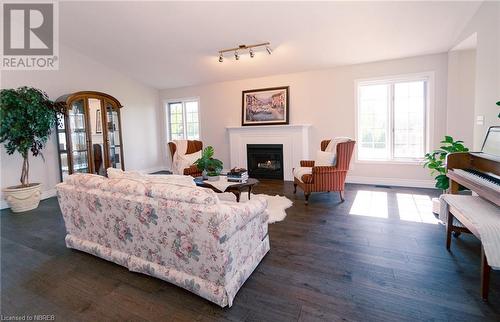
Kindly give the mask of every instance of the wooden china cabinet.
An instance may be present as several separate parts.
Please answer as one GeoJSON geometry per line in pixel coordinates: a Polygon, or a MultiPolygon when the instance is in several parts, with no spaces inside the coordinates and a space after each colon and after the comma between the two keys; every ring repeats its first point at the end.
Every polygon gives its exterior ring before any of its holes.
{"type": "Polygon", "coordinates": [[[65,106],[63,114],[58,115],[59,121],[57,132],[58,148],[61,182],[68,175],[74,173],[89,173],[101,175],[106,175],[106,169],[110,167],[117,168],[124,170],[123,155],[123,148],[120,113],[122,106],[117,99],[105,93],[90,91],[83,91],[61,96],[55,101],[61,103],[65,106]]]}

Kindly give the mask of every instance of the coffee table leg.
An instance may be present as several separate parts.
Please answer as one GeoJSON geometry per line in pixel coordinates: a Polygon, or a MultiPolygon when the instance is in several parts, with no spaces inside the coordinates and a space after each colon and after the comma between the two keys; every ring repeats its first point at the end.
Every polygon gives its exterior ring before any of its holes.
{"type": "Polygon", "coordinates": [[[235,196],[236,196],[236,200],[239,204],[240,201],[240,198],[241,192],[239,191],[232,191],[235,196]]]}
{"type": "Polygon", "coordinates": [[[252,186],[249,186],[248,194],[248,198],[250,201],[251,196],[252,186]]]}

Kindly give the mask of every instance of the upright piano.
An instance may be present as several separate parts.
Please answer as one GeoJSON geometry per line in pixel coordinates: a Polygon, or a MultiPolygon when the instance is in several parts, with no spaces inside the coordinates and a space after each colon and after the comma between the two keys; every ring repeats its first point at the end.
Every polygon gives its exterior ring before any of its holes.
{"type": "MultiPolygon", "coordinates": [[[[452,153],[447,156],[447,175],[450,181],[450,187],[448,193],[457,194],[459,190],[460,186],[472,191],[485,200],[500,207],[500,126],[494,126],[489,128],[480,152],[468,152],[452,153]]],[[[457,238],[462,232],[471,233],[481,240],[481,236],[472,221],[455,209],[448,213],[446,246],[449,251],[450,248],[451,236],[452,232],[457,238]],[[453,218],[457,219],[461,225],[453,225],[453,218]]],[[[483,300],[487,300],[488,295],[490,268],[483,247],[481,247],[481,293],[483,300]]]]}
{"type": "Polygon", "coordinates": [[[452,153],[447,156],[447,175],[450,180],[450,193],[454,194],[458,193],[460,185],[476,193],[483,198],[488,200],[500,207],[500,126],[494,126],[489,128],[482,147],[481,152],[466,152],[452,153]]]}

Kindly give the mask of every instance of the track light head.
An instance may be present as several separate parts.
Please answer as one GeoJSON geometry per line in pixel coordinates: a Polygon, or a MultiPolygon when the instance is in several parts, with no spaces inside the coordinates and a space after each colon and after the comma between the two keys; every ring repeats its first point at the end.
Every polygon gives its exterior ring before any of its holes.
{"type": "Polygon", "coordinates": [[[270,47],[268,46],[266,46],[266,50],[270,56],[272,53],[272,51],[270,47]]]}
{"type": "Polygon", "coordinates": [[[251,47],[249,50],[249,54],[251,58],[254,58],[255,54],[253,50],[252,49],[251,47]]]}
{"type": "Polygon", "coordinates": [[[218,61],[221,63],[223,62],[223,55],[224,54],[220,53],[218,61]]]}
{"type": "Polygon", "coordinates": [[[238,51],[235,51],[234,54],[236,60],[239,60],[240,57],[238,51]]]}

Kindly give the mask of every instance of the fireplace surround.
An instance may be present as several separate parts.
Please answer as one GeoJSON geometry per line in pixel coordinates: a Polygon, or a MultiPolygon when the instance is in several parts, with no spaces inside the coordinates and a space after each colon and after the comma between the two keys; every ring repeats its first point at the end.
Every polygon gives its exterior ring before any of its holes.
{"type": "Polygon", "coordinates": [[[301,160],[307,160],[309,157],[309,134],[311,125],[307,124],[291,124],[289,125],[246,126],[232,126],[226,128],[229,136],[230,167],[242,167],[248,169],[247,158],[247,145],[256,144],[279,144],[283,146],[283,160],[282,164],[283,172],[283,180],[288,181],[293,181],[293,176],[292,172],[293,168],[299,166],[301,160]]]}

